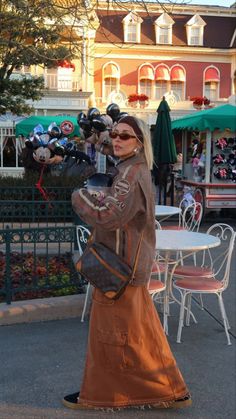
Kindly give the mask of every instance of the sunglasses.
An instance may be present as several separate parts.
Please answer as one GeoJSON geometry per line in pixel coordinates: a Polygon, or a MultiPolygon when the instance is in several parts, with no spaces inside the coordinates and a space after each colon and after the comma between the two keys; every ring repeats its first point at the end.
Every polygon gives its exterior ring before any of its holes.
{"type": "Polygon", "coordinates": [[[132,138],[134,138],[138,139],[136,135],[132,135],[128,133],[124,132],[119,133],[119,132],[114,131],[110,131],[109,133],[109,137],[112,139],[116,139],[118,137],[122,140],[126,141],[132,138]]]}

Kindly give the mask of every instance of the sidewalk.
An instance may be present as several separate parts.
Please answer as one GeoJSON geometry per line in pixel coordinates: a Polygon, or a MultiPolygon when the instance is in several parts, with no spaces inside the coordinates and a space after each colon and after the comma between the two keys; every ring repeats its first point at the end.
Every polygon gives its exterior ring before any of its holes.
{"type": "Polygon", "coordinates": [[[1,361],[0,378],[0,419],[60,419],[65,418],[72,419],[76,418],[87,419],[137,419],[226,419],[234,419],[236,410],[235,400],[236,388],[236,377],[235,368],[236,354],[235,347],[236,326],[235,303],[236,288],[235,281],[236,273],[235,250],[231,270],[231,280],[229,288],[224,295],[225,304],[231,327],[231,346],[227,346],[226,336],[223,328],[215,318],[220,319],[216,297],[212,296],[204,299],[208,312],[200,310],[197,304],[193,304],[193,310],[199,323],[183,330],[181,345],[176,343],[176,338],[178,318],[178,308],[176,304],[171,304],[171,315],[169,319],[169,342],[178,364],[193,397],[193,407],[177,411],[173,410],[149,410],[141,411],[134,409],[114,413],[110,412],[88,411],[72,411],[63,407],[60,399],[66,394],[79,390],[84,366],[88,328],[88,320],[81,324],[80,318],[84,296],[61,297],[60,304],[44,300],[28,303],[28,310],[21,301],[21,307],[5,306],[5,310],[12,310],[11,314],[5,314],[2,319],[11,318],[14,324],[17,318],[22,323],[0,326],[0,357],[1,361]],[[58,320],[49,320],[53,318],[58,320]]]}

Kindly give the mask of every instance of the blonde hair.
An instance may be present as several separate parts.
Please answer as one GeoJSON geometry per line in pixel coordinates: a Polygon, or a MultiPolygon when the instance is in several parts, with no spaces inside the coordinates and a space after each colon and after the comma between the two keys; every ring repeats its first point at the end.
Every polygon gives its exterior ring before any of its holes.
{"type": "Polygon", "coordinates": [[[143,140],[144,152],[148,167],[151,171],[153,167],[153,152],[151,140],[150,130],[148,126],[143,120],[139,118],[133,117],[138,126],[142,132],[143,138],[143,140]]]}

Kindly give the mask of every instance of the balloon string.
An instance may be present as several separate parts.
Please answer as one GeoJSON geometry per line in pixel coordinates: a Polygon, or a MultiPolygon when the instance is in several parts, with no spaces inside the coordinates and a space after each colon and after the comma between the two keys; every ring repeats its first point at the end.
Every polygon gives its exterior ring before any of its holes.
{"type": "MultiPolygon", "coordinates": [[[[35,186],[36,186],[36,187],[39,191],[43,197],[45,199],[43,200],[49,201],[49,196],[46,191],[42,186],[43,176],[44,170],[46,165],[44,164],[43,164],[41,169],[40,176],[39,180],[38,181],[35,186]]],[[[49,208],[52,208],[51,204],[50,203],[49,208]]]]}

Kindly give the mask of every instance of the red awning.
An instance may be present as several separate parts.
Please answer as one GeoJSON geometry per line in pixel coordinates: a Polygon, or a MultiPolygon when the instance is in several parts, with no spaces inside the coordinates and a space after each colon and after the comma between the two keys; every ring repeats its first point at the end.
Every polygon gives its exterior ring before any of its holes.
{"type": "Polygon", "coordinates": [[[216,81],[214,82],[219,82],[220,80],[219,74],[217,70],[214,68],[208,68],[205,73],[205,82],[216,81]]]}
{"type": "Polygon", "coordinates": [[[162,80],[166,81],[170,80],[170,76],[168,68],[167,68],[164,66],[159,66],[156,68],[155,75],[155,80],[157,81],[162,80]]]}
{"type": "Polygon", "coordinates": [[[104,78],[119,78],[119,72],[117,67],[113,64],[109,64],[105,67],[104,72],[104,78]]]}
{"type": "Polygon", "coordinates": [[[170,74],[171,81],[178,81],[185,82],[185,75],[184,71],[181,67],[177,66],[176,66],[171,69],[171,76],[170,74]]]}
{"type": "Polygon", "coordinates": [[[140,70],[140,74],[139,78],[140,80],[143,79],[154,80],[154,73],[152,67],[148,66],[149,65],[144,65],[140,70]]]}

